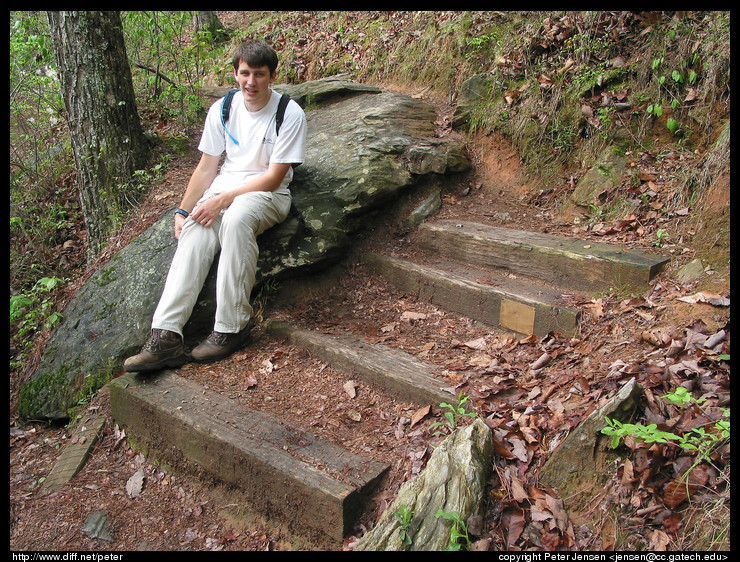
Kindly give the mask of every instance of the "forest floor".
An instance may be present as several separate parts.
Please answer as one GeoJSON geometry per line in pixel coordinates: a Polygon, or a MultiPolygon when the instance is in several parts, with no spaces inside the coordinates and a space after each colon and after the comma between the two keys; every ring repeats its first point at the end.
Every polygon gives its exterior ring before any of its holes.
{"type": "MultiPolygon", "coordinates": [[[[697,280],[681,284],[674,273],[698,254],[692,246],[690,227],[669,218],[672,234],[684,230],[656,249],[654,229],[644,232],[636,224],[660,225],[660,216],[610,224],[557,219],[555,211],[560,193],[538,189],[522,171],[517,152],[496,137],[480,137],[470,148],[475,171],[450,183],[443,193],[442,217],[468,220],[624,245],[670,255],[673,261],[642,297],[616,293],[577,300],[584,316],[578,337],[520,338],[482,326],[395,290],[351,259],[315,279],[287,285],[260,305],[259,314],[316,330],[359,333],[368,341],[395,346],[435,364],[450,383],[472,395],[470,404],[497,433],[497,453],[484,526],[474,538],[476,548],[501,550],[538,549],[587,550],[685,548],[709,514],[729,523],[729,467],[722,475],[723,457],[703,466],[690,506],[669,495],[670,486],[685,463],[685,455],[674,447],[646,448],[632,442],[632,455],[594,495],[594,502],[564,524],[555,506],[543,507],[542,499],[556,495],[538,484],[537,473],[548,452],[586,415],[609,398],[632,376],[645,385],[653,415],[685,428],[700,415],[683,415],[657,398],[681,385],[708,399],[705,406],[729,406],[729,366],[700,344],[724,329],[727,335],[721,352],[729,354],[729,309],[710,296],[729,297],[729,268],[706,268],[697,280]],[[546,351],[552,359],[543,369],[530,367],[546,351]]],[[[193,474],[173,473],[137,453],[111,417],[105,390],[94,397],[86,412],[107,416],[107,422],[82,471],[63,488],[46,494],[43,483],[76,429],[10,419],[10,550],[302,550],[322,547],[294,535],[278,521],[244,510],[237,493],[193,474]],[[110,540],[95,538],[82,528],[92,512],[104,512],[110,527],[110,540]],[[132,499],[126,492],[127,481],[142,468],[147,476],[142,492],[132,499]]],[[[438,407],[424,416],[423,405],[403,403],[334,369],[305,351],[269,336],[258,324],[252,344],[226,360],[210,365],[185,365],[177,373],[255,409],[264,410],[357,453],[389,463],[391,470],[374,496],[374,503],[342,546],[347,550],[377,519],[406,480],[421,471],[436,439],[427,428],[441,416],[438,407]]],[[[197,156],[193,153],[170,163],[163,181],[110,245],[111,254],[148,226],[170,205],[178,203],[197,156]]],[[[365,234],[358,248],[400,252],[413,260],[413,236],[399,231],[390,217],[365,234]]],[[[448,134],[449,107],[440,109],[441,134],[448,134]]],[[[715,194],[718,201],[729,201],[729,184],[715,194]]],[[[411,194],[405,208],[416,202],[411,194]]]]}

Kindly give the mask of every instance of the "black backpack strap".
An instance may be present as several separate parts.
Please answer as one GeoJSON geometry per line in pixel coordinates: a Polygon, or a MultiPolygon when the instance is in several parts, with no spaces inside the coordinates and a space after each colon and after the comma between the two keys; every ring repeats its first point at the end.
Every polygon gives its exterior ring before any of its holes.
{"type": "MultiPolygon", "coordinates": [[[[288,94],[282,94],[280,99],[276,113],[276,135],[279,135],[279,131],[283,121],[286,108],[291,99],[288,94]]],[[[292,166],[294,168],[300,166],[300,163],[293,163],[292,166]]]]}
{"type": "Polygon", "coordinates": [[[228,122],[232,99],[234,95],[238,90],[236,89],[232,89],[224,96],[221,107],[221,123],[226,133],[232,140],[235,144],[239,144],[238,140],[233,137],[226,126],[227,120],[228,122]]]}
{"type": "Polygon", "coordinates": [[[276,135],[278,135],[281,126],[284,118],[284,114],[287,106],[291,98],[288,94],[282,94],[278,106],[276,114],[276,135]]]}
{"type": "Polygon", "coordinates": [[[222,124],[224,124],[228,121],[230,113],[231,103],[232,99],[234,95],[239,89],[232,89],[225,95],[223,100],[221,108],[221,114],[222,124]]]}

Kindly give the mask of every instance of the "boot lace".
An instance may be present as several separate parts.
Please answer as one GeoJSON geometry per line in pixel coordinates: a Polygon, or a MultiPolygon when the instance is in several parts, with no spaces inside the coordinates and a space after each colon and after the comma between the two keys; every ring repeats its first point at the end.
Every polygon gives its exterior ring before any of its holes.
{"type": "Polygon", "coordinates": [[[212,344],[221,347],[225,345],[233,334],[217,332],[218,331],[213,331],[208,338],[208,341],[212,344]]]}
{"type": "Polygon", "coordinates": [[[143,350],[151,352],[161,351],[163,347],[162,340],[162,336],[165,332],[164,330],[154,329],[152,333],[150,338],[144,346],[143,350]]]}

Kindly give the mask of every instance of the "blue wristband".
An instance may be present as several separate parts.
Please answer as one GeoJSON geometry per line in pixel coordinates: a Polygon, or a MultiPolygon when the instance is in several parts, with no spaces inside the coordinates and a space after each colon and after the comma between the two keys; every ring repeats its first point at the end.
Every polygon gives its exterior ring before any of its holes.
{"type": "Polygon", "coordinates": [[[180,214],[186,218],[189,216],[189,213],[186,211],[180,208],[179,208],[175,210],[176,215],[177,214],[180,214]]]}

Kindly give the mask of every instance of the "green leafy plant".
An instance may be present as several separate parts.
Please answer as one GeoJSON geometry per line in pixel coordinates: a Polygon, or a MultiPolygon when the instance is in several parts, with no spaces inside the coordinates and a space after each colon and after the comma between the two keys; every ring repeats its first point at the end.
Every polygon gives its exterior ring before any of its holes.
{"type": "Polygon", "coordinates": [[[656,232],[656,241],[653,242],[653,245],[658,247],[662,247],[664,243],[665,239],[666,239],[670,236],[668,232],[664,230],[659,228],[656,232]]]}
{"type": "Polygon", "coordinates": [[[663,397],[673,404],[677,406],[684,406],[689,403],[693,401],[700,403],[706,401],[703,398],[699,399],[694,399],[689,392],[685,387],[678,387],[676,390],[663,396],[663,397]]]}
{"type": "Polygon", "coordinates": [[[10,320],[11,328],[16,325],[16,331],[11,337],[11,341],[18,342],[21,347],[30,349],[33,345],[30,336],[37,332],[54,327],[64,318],[63,314],[54,310],[55,304],[51,296],[52,291],[65,281],[56,277],[45,277],[38,280],[29,292],[10,296],[10,320]]]}
{"type": "MultiPolygon", "coordinates": [[[[679,442],[682,448],[696,451],[700,458],[711,463],[710,455],[716,448],[730,439],[730,408],[718,408],[723,414],[724,418],[714,422],[710,427],[715,431],[708,431],[702,426],[694,428],[682,436],[679,442]]],[[[683,407],[691,403],[701,404],[707,400],[703,398],[695,399],[685,387],[678,387],[675,391],[664,396],[668,400],[676,406],[683,407]]]]}
{"type": "MultiPolygon", "coordinates": [[[[700,459],[711,463],[711,454],[720,446],[730,440],[730,413],[729,408],[719,408],[725,417],[709,425],[710,431],[704,426],[696,427],[680,435],[658,429],[656,424],[647,425],[627,423],[605,417],[607,425],[601,432],[612,437],[611,445],[613,449],[618,447],[622,439],[629,436],[646,443],[673,443],[686,451],[695,451],[700,459]]],[[[678,387],[675,391],[662,396],[676,406],[684,407],[692,403],[700,404],[706,400],[693,398],[686,388],[678,387]]]]}
{"type": "Polygon", "coordinates": [[[430,425],[429,430],[438,427],[446,428],[446,431],[439,430],[434,432],[433,435],[439,435],[451,432],[457,427],[461,418],[466,417],[475,418],[479,415],[468,411],[463,407],[470,397],[461,392],[458,394],[457,405],[453,405],[448,403],[441,403],[440,407],[447,410],[444,414],[444,421],[435,422],[430,425]]]}
{"type": "Polygon", "coordinates": [[[681,439],[678,435],[657,429],[657,424],[650,424],[646,426],[641,424],[623,423],[618,420],[605,417],[605,420],[608,425],[602,429],[602,433],[612,437],[611,444],[612,448],[617,448],[622,440],[626,437],[631,436],[636,439],[648,443],[665,443],[681,439]]]}
{"type": "Polygon", "coordinates": [[[676,134],[680,127],[678,122],[675,118],[669,117],[666,122],[666,126],[669,130],[671,133],[676,134]]]}
{"type": "Polygon", "coordinates": [[[471,47],[479,48],[487,44],[493,43],[497,43],[499,39],[496,32],[491,32],[491,33],[480,36],[468,38],[464,41],[471,47]]]}
{"type": "Polygon", "coordinates": [[[604,211],[596,205],[592,203],[589,203],[589,222],[594,223],[592,222],[597,222],[603,220],[604,216],[604,211]]]}
{"type": "Polygon", "coordinates": [[[450,551],[469,550],[470,542],[467,526],[460,516],[458,512],[447,512],[441,509],[436,512],[435,517],[450,520],[453,522],[450,532],[450,543],[446,550],[450,551]]]}
{"type": "Polygon", "coordinates": [[[654,115],[658,117],[662,116],[663,112],[663,109],[662,104],[658,103],[654,103],[656,104],[651,104],[647,106],[647,113],[650,114],[654,115]]]}
{"type": "Polygon", "coordinates": [[[614,111],[615,111],[613,107],[607,107],[603,108],[597,108],[597,117],[600,124],[599,130],[601,138],[607,139],[609,134],[610,129],[613,121],[614,111]]]}
{"type": "Polygon", "coordinates": [[[49,295],[56,287],[63,283],[62,279],[55,277],[45,277],[38,280],[29,293],[10,296],[10,323],[22,320],[21,329],[26,333],[33,327],[40,327],[49,328],[57,324],[63,317],[60,313],[51,311],[53,303],[49,295]]]}
{"type": "Polygon", "coordinates": [[[409,533],[409,528],[410,522],[413,516],[413,508],[409,510],[407,505],[402,504],[394,515],[395,519],[398,521],[401,534],[401,539],[404,545],[408,545],[412,544],[412,539],[409,533]]]}
{"type": "Polygon", "coordinates": [[[716,432],[708,431],[703,427],[694,428],[688,433],[683,435],[679,442],[680,446],[684,449],[689,450],[695,450],[701,459],[711,462],[711,453],[721,444],[729,440],[730,436],[730,430],[729,409],[723,409],[726,419],[715,422],[713,426],[716,432]]]}
{"type": "MultiPolygon", "coordinates": [[[[664,74],[659,70],[666,62],[664,57],[656,57],[651,64],[651,69],[655,74],[658,87],[658,97],[660,101],[648,105],[646,109],[647,114],[660,118],[663,114],[664,106],[670,106],[674,111],[681,106],[681,101],[684,97],[686,87],[693,87],[699,79],[699,73],[692,66],[697,66],[700,60],[696,52],[692,59],[680,61],[674,65],[677,66],[664,74]]],[[[675,117],[671,116],[666,119],[666,128],[675,135],[681,132],[681,125],[675,117]]]]}

